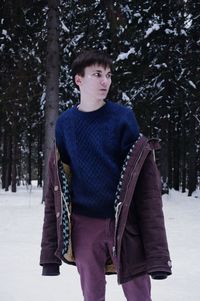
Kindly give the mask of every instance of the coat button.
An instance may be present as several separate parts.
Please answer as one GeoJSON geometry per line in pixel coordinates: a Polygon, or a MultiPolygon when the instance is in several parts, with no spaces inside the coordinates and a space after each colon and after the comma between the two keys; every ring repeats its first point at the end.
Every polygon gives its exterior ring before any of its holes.
{"type": "Polygon", "coordinates": [[[172,267],[172,264],[170,260],[168,262],[168,266],[171,267],[172,267]]]}
{"type": "Polygon", "coordinates": [[[58,186],[56,186],[58,185],[54,186],[54,191],[58,191],[58,186]]]}
{"type": "Polygon", "coordinates": [[[60,212],[57,212],[56,215],[57,218],[61,217],[60,216],[60,212]]]}

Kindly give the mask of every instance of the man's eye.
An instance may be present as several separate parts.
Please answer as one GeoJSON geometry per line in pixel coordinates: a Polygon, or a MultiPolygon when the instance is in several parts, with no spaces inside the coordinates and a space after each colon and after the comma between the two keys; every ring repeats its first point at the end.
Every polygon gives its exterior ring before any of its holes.
{"type": "Polygon", "coordinates": [[[107,74],[106,78],[107,77],[109,80],[112,76],[112,74],[107,74]]]}
{"type": "Polygon", "coordinates": [[[101,77],[101,73],[97,72],[93,74],[95,75],[94,76],[101,78],[99,77],[101,77]]]}

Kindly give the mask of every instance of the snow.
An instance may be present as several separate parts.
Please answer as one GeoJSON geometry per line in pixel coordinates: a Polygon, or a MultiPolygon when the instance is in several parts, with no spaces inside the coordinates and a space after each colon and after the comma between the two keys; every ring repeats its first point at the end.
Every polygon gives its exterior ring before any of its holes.
{"type": "Polygon", "coordinates": [[[7,30],[3,29],[2,30],[2,35],[4,35],[7,39],[11,41],[11,37],[9,36],[7,30]]]}
{"type": "Polygon", "coordinates": [[[66,27],[66,26],[63,21],[61,21],[61,25],[63,30],[68,33],[71,31],[66,27]]]}
{"type": "Polygon", "coordinates": [[[196,89],[197,87],[196,86],[193,82],[193,81],[190,80],[188,81],[191,86],[196,89]]]}
{"type": "MultiPolygon", "coordinates": [[[[31,188],[23,186],[19,188],[17,193],[5,192],[0,189],[0,264],[1,268],[0,279],[0,300],[5,301],[41,301],[70,300],[79,301],[83,300],[79,283],[79,279],[76,268],[63,264],[61,268],[61,275],[56,277],[47,277],[41,276],[41,268],[39,265],[40,245],[42,229],[44,207],[41,203],[42,190],[34,186],[31,188]]],[[[158,281],[152,279],[152,301],[186,301],[190,300],[195,301],[200,301],[200,295],[199,287],[200,277],[200,265],[199,261],[200,247],[200,189],[191,198],[186,195],[172,190],[168,195],[163,195],[163,202],[168,239],[173,265],[173,275],[166,280],[158,281]]],[[[106,301],[116,301],[125,300],[120,286],[117,285],[115,276],[107,276],[107,284],[106,301]]]]}
{"type": "Polygon", "coordinates": [[[181,34],[187,36],[187,34],[185,30],[183,29],[181,29],[181,34]]]}
{"type": "Polygon", "coordinates": [[[141,14],[139,13],[135,13],[134,16],[137,17],[141,17],[141,14]]]}
{"type": "Polygon", "coordinates": [[[4,30],[3,28],[2,33],[3,35],[7,36],[7,30],[4,30]]]}
{"type": "Polygon", "coordinates": [[[153,33],[151,32],[158,31],[160,29],[160,25],[156,23],[154,24],[149,28],[148,28],[144,37],[145,38],[146,38],[151,34],[153,33]]]}
{"type": "Polygon", "coordinates": [[[125,53],[125,52],[120,53],[117,58],[116,61],[128,59],[128,56],[131,54],[135,54],[135,48],[133,47],[131,48],[130,48],[128,52],[125,53]]]}
{"type": "Polygon", "coordinates": [[[126,101],[130,101],[130,99],[128,95],[124,92],[122,92],[122,99],[126,101]]]}

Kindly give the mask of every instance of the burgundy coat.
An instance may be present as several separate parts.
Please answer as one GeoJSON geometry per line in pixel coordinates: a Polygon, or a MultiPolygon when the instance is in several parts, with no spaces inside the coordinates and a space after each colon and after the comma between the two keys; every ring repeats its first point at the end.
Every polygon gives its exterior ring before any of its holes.
{"type": "MultiPolygon", "coordinates": [[[[118,282],[123,283],[132,279],[138,275],[144,273],[163,272],[169,275],[171,274],[171,262],[168,249],[162,206],[160,177],[154,159],[153,150],[159,147],[157,140],[151,139],[149,140],[142,136],[128,155],[125,161],[118,187],[118,197],[115,203],[116,213],[115,242],[113,248],[113,254],[117,257],[118,267],[117,272],[112,263],[106,266],[106,273],[118,272],[118,282]]],[[[40,263],[43,267],[48,264],[56,264],[60,265],[62,261],[71,264],[75,264],[75,260],[73,256],[73,248],[70,237],[70,221],[69,224],[69,244],[67,253],[63,254],[62,250],[64,245],[63,230],[63,207],[61,194],[62,186],[58,173],[58,159],[59,155],[56,150],[53,150],[49,163],[49,179],[48,190],[45,201],[45,210],[41,251],[40,263]]],[[[65,166],[65,170],[69,181],[70,171],[69,166],[65,166]]]]}

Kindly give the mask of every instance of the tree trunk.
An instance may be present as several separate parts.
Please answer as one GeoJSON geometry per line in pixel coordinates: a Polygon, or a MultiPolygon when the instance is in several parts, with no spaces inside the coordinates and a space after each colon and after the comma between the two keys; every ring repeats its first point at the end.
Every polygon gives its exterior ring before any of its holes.
{"type": "Polygon", "coordinates": [[[162,194],[164,194],[169,192],[168,181],[168,156],[167,141],[161,141],[160,159],[160,169],[162,184],[162,194]]]}
{"type": "Polygon", "coordinates": [[[189,150],[188,165],[188,196],[191,196],[192,194],[196,189],[197,181],[196,162],[196,151],[195,132],[195,119],[192,115],[191,118],[191,126],[189,146],[189,150]]]}
{"type": "Polygon", "coordinates": [[[182,118],[182,141],[180,145],[181,145],[181,149],[182,155],[181,154],[182,160],[182,173],[181,171],[182,177],[182,192],[185,193],[186,189],[186,130],[185,115],[185,111],[183,107],[182,118]]]}
{"type": "Polygon", "coordinates": [[[168,185],[169,189],[172,189],[173,188],[172,175],[172,170],[173,166],[172,161],[172,127],[170,119],[168,122],[168,185]]]}
{"type": "Polygon", "coordinates": [[[7,139],[6,130],[4,127],[3,136],[3,140],[2,138],[3,143],[3,147],[2,162],[2,179],[1,177],[2,183],[2,189],[5,189],[5,183],[6,167],[6,151],[7,139]]]}
{"type": "Polygon", "coordinates": [[[42,187],[42,166],[43,168],[42,163],[43,159],[42,154],[42,141],[43,135],[42,124],[40,123],[38,127],[38,143],[37,154],[38,152],[37,157],[37,174],[38,182],[37,186],[40,187],[42,187]]]}
{"type": "Polygon", "coordinates": [[[59,44],[58,46],[59,33],[58,29],[59,23],[58,16],[58,12],[59,0],[48,0],[48,14],[47,27],[48,31],[47,38],[47,84],[46,91],[45,114],[45,132],[44,155],[44,160],[43,177],[44,181],[43,192],[43,202],[46,194],[47,185],[48,173],[48,159],[53,145],[55,128],[55,123],[58,115],[59,95],[59,44]]]}
{"type": "Polygon", "coordinates": [[[11,162],[12,158],[11,151],[11,136],[9,135],[7,136],[6,147],[6,152],[5,156],[6,155],[5,159],[6,163],[5,174],[5,191],[8,191],[9,189],[9,187],[11,183],[11,162]]]}
{"type": "Polygon", "coordinates": [[[16,160],[17,144],[16,133],[15,128],[16,130],[15,126],[12,131],[12,158],[11,175],[11,190],[12,192],[16,192],[16,160]]]}
{"type": "Polygon", "coordinates": [[[29,149],[28,156],[28,176],[27,183],[25,184],[31,185],[32,177],[32,136],[31,129],[30,129],[28,137],[28,151],[29,149]]]}
{"type": "Polygon", "coordinates": [[[174,130],[173,148],[173,156],[174,160],[173,161],[174,165],[173,180],[173,188],[178,191],[179,191],[180,185],[180,145],[179,128],[180,125],[177,121],[176,127],[177,127],[175,132],[174,130]]]}

